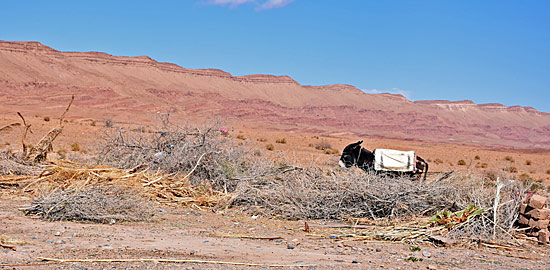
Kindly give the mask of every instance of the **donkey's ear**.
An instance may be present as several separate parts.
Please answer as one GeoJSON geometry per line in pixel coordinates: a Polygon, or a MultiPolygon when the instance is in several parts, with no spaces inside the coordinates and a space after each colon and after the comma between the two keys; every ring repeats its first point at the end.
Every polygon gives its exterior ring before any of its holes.
{"type": "Polygon", "coordinates": [[[356,143],[357,144],[359,145],[362,144],[363,140],[361,140],[356,143]]]}

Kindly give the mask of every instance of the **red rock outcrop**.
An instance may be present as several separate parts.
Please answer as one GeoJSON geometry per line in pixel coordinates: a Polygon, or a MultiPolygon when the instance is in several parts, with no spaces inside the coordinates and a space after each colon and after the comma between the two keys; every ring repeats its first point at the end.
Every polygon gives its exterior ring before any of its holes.
{"type": "Polygon", "coordinates": [[[421,101],[411,102],[401,95],[385,94],[368,94],[350,85],[304,86],[287,76],[261,75],[235,76],[217,69],[187,69],[171,63],[160,63],[146,56],[131,57],[115,56],[98,52],[61,52],[36,42],[18,42],[0,41],[0,113],[29,112],[57,110],[65,104],[68,96],[75,94],[76,98],[73,110],[75,116],[102,118],[121,118],[127,120],[138,121],[150,119],[150,115],[159,111],[170,111],[175,118],[205,117],[214,115],[240,121],[296,130],[344,131],[365,137],[378,136],[404,139],[538,149],[550,149],[550,114],[527,107],[514,106],[509,107],[499,104],[476,104],[470,101],[421,101]]]}

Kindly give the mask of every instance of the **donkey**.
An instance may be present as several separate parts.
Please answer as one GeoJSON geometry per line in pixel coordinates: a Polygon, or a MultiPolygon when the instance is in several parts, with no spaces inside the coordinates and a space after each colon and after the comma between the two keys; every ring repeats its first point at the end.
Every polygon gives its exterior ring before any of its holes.
{"type": "MultiPolygon", "coordinates": [[[[362,140],[355,143],[350,144],[343,149],[341,157],[339,161],[339,165],[344,168],[348,168],[354,166],[358,167],[366,172],[382,172],[380,171],[376,171],[374,167],[375,161],[375,157],[374,153],[362,147],[361,145],[363,141],[362,140]]],[[[424,172],[424,180],[425,182],[428,170],[428,163],[424,159],[420,157],[415,155],[415,163],[414,170],[409,172],[399,172],[397,171],[391,172],[391,174],[400,175],[402,174],[411,176],[411,177],[415,176],[416,179],[420,179],[421,176],[424,172]]]]}

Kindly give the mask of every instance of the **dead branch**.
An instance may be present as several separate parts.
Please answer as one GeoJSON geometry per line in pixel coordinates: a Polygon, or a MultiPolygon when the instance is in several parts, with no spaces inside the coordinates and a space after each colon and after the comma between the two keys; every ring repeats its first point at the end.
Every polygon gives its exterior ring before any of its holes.
{"type": "Polygon", "coordinates": [[[277,264],[267,264],[249,263],[235,262],[213,261],[198,260],[186,259],[164,259],[160,258],[156,259],[152,258],[126,259],[60,259],[52,258],[38,257],[39,260],[46,261],[61,262],[59,263],[68,262],[86,262],[90,263],[97,262],[160,262],[183,263],[193,263],[216,264],[232,265],[255,266],[280,267],[311,267],[316,265],[311,264],[305,265],[293,264],[289,265],[277,264]]]}
{"type": "Polygon", "coordinates": [[[47,133],[39,142],[36,146],[32,147],[26,155],[25,153],[25,159],[33,161],[39,163],[45,161],[47,157],[47,153],[53,150],[52,143],[63,130],[63,120],[66,114],[69,110],[71,105],[74,100],[74,95],[73,95],[69,104],[66,109],[63,113],[60,118],[59,126],[54,128],[47,133]]]}
{"type": "MultiPolygon", "coordinates": [[[[25,157],[27,154],[27,148],[28,148],[25,142],[27,134],[30,130],[31,125],[26,123],[25,119],[24,118],[20,112],[17,112],[17,113],[22,120],[25,127],[24,133],[22,138],[23,156],[25,157]]],[[[31,132],[32,134],[32,131],[31,132]]]]}
{"type": "Polygon", "coordinates": [[[66,109],[63,113],[60,118],[59,125],[62,129],[63,127],[63,122],[65,115],[69,110],[74,100],[74,95],[72,95],[71,98],[71,100],[66,109]]]}

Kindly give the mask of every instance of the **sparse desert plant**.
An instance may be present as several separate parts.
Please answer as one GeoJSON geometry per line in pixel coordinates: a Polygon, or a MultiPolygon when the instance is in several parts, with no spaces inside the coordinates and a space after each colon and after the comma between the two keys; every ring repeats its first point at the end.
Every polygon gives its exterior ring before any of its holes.
{"type": "Polygon", "coordinates": [[[480,167],[481,165],[481,168],[488,168],[488,164],[486,163],[481,163],[480,167]]]}
{"type": "Polygon", "coordinates": [[[104,119],[104,122],[103,120],[105,127],[110,128],[112,128],[114,124],[113,120],[111,119],[104,119]]]}
{"type": "Polygon", "coordinates": [[[262,156],[262,152],[259,150],[255,150],[254,153],[255,156],[262,156]]]}
{"type": "Polygon", "coordinates": [[[504,160],[506,161],[513,162],[511,163],[515,162],[514,158],[510,156],[505,156],[504,160]]]}
{"type": "Polygon", "coordinates": [[[286,138],[280,138],[282,139],[278,139],[277,138],[276,143],[282,144],[286,144],[287,143],[286,138]]]}
{"type": "Polygon", "coordinates": [[[477,155],[473,158],[476,160],[480,160],[480,157],[481,156],[477,155]]]}
{"type": "Polygon", "coordinates": [[[548,169],[547,171],[546,169],[546,174],[549,174],[550,176],[550,169],[548,169]]]}
{"type": "Polygon", "coordinates": [[[525,174],[521,174],[519,178],[523,183],[525,185],[531,186],[529,190],[533,192],[544,189],[544,183],[540,180],[536,180],[525,174]]]}
{"type": "Polygon", "coordinates": [[[530,160],[526,160],[525,163],[525,165],[529,166],[532,165],[532,161],[530,160]]]}
{"type": "Polygon", "coordinates": [[[63,149],[60,149],[56,151],[56,152],[61,159],[65,159],[67,155],[67,151],[63,149]]]}
{"type": "Polygon", "coordinates": [[[238,139],[242,140],[246,140],[247,139],[244,134],[239,134],[235,137],[238,139]]]}
{"type": "Polygon", "coordinates": [[[93,120],[90,125],[92,126],[96,126],[96,122],[97,121],[93,120]]]}
{"type": "Polygon", "coordinates": [[[324,152],[325,154],[334,155],[339,154],[339,151],[335,149],[325,149],[324,152]]]}
{"type": "Polygon", "coordinates": [[[426,159],[426,161],[429,163],[433,161],[429,158],[426,159]]]}
{"type": "Polygon", "coordinates": [[[267,139],[262,137],[263,138],[258,138],[257,141],[262,142],[267,142],[267,139]]]}
{"type": "Polygon", "coordinates": [[[510,173],[517,173],[518,171],[516,167],[511,166],[509,167],[505,167],[503,170],[510,173]]]}
{"type": "Polygon", "coordinates": [[[323,150],[332,149],[332,145],[326,140],[323,140],[319,142],[314,145],[315,147],[315,149],[319,150],[323,150]]]}
{"type": "Polygon", "coordinates": [[[268,144],[267,146],[266,144],[266,149],[270,151],[273,151],[274,149],[274,145],[272,144],[268,144]]]}
{"type": "Polygon", "coordinates": [[[71,147],[71,151],[78,152],[81,150],[80,146],[78,142],[73,142],[75,143],[72,143],[70,147],[71,147]]]}
{"type": "Polygon", "coordinates": [[[449,166],[453,166],[455,165],[451,162],[449,162],[449,166]]]}
{"type": "Polygon", "coordinates": [[[434,160],[435,165],[436,164],[442,164],[443,162],[441,159],[437,158],[434,160]]]}
{"type": "Polygon", "coordinates": [[[50,121],[50,117],[48,116],[44,116],[43,119],[45,122],[49,122],[50,121]]]}
{"type": "Polygon", "coordinates": [[[465,161],[461,159],[461,161],[460,159],[457,163],[457,165],[464,166],[466,165],[466,162],[465,161]]]}

